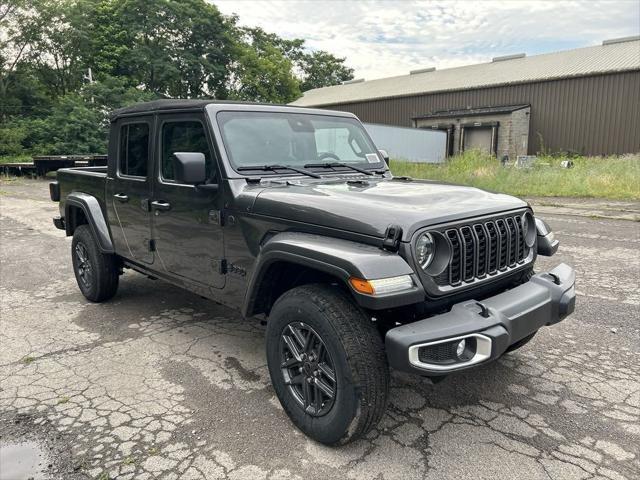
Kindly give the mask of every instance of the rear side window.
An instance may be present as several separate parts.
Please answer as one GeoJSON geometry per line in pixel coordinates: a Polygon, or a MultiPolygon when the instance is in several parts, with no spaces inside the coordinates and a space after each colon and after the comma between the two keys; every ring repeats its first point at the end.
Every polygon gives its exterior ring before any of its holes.
{"type": "Polygon", "coordinates": [[[178,152],[199,152],[204,154],[206,159],[206,174],[209,181],[215,177],[212,160],[203,124],[199,121],[168,121],[163,124],[162,129],[162,149],[161,168],[162,178],[165,180],[175,180],[173,153],[178,152]]]}
{"type": "Polygon", "coordinates": [[[120,138],[119,170],[122,175],[141,177],[147,177],[147,170],[149,150],[149,127],[147,123],[134,123],[121,126],[120,138]]]}

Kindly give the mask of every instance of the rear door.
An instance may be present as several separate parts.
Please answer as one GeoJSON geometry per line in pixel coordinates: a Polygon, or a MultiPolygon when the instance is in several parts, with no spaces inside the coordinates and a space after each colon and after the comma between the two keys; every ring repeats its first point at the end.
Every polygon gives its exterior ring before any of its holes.
{"type": "Polygon", "coordinates": [[[157,130],[155,163],[153,183],[152,214],[153,236],[155,243],[156,267],[170,274],[201,285],[216,288],[223,288],[226,279],[221,272],[221,262],[223,258],[223,236],[221,222],[222,196],[220,176],[207,124],[201,113],[185,114],[159,114],[157,121],[157,130]],[[217,191],[198,189],[192,185],[179,184],[175,181],[173,152],[202,152],[207,160],[207,183],[218,183],[221,188],[217,191]]]}
{"type": "Polygon", "coordinates": [[[106,187],[106,201],[111,232],[116,252],[125,258],[146,264],[153,264],[154,257],[150,241],[151,215],[149,209],[149,202],[151,189],[150,174],[152,163],[152,147],[153,115],[119,120],[112,131],[112,135],[118,135],[115,139],[111,139],[112,145],[111,152],[116,155],[115,167],[110,169],[106,187]]]}

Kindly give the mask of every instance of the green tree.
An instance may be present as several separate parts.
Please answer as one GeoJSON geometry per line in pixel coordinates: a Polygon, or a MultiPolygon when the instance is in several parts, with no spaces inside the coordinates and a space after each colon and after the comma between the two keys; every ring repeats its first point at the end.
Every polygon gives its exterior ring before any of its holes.
{"type": "Polygon", "coordinates": [[[80,92],[68,94],[59,98],[50,108],[49,114],[43,118],[29,118],[16,122],[25,133],[22,142],[28,150],[36,153],[57,154],[85,154],[106,152],[110,111],[139,102],[152,100],[157,97],[151,92],[142,91],[128,85],[124,79],[111,77],[107,77],[102,80],[86,86],[80,92]]]}
{"type": "Polygon", "coordinates": [[[352,70],[344,65],[344,60],[322,51],[308,52],[302,39],[286,39],[258,28],[240,28],[236,16],[223,16],[215,6],[201,0],[29,0],[4,0],[0,5],[0,155],[13,155],[21,153],[77,153],[104,152],[109,111],[136,102],[165,97],[195,98],[200,97],[228,98],[263,102],[288,103],[300,96],[302,90],[334,84],[352,78],[352,70]]]}
{"type": "Polygon", "coordinates": [[[230,98],[239,100],[276,103],[288,103],[300,97],[299,82],[292,72],[292,65],[290,60],[283,56],[277,48],[267,45],[259,52],[250,45],[239,45],[237,63],[232,67],[233,73],[228,86],[230,98]]]}
{"type": "Polygon", "coordinates": [[[250,45],[260,55],[275,48],[280,51],[283,56],[291,61],[293,71],[300,83],[299,88],[302,92],[311,89],[340,84],[345,81],[353,79],[353,70],[345,65],[345,59],[337,57],[323,50],[306,52],[304,40],[298,39],[291,40],[282,38],[273,33],[269,33],[258,27],[241,29],[246,44],[250,45]]]}
{"type": "Polygon", "coordinates": [[[24,150],[22,143],[27,135],[26,129],[23,126],[11,125],[0,126],[0,156],[13,156],[22,154],[24,150]]]}
{"type": "Polygon", "coordinates": [[[315,51],[310,53],[304,53],[301,57],[298,64],[301,71],[301,78],[302,82],[300,87],[303,92],[312,89],[341,84],[342,82],[353,79],[353,69],[346,66],[344,58],[338,58],[328,52],[322,51],[315,51]]]}
{"type": "Polygon", "coordinates": [[[93,68],[98,79],[101,75],[120,76],[129,79],[130,84],[165,96],[189,98],[224,95],[227,76],[227,66],[230,62],[234,43],[231,24],[215,7],[201,0],[159,0],[152,2],[144,0],[99,0],[89,13],[87,24],[92,33],[86,55],[86,63],[93,68]]]}
{"type": "Polygon", "coordinates": [[[28,52],[30,41],[33,35],[33,29],[30,25],[29,17],[31,2],[24,0],[10,0],[0,3],[0,123],[6,122],[9,116],[21,111],[21,100],[15,96],[11,89],[16,83],[16,70],[20,68],[22,60],[28,52]]]}
{"type": "Polygon", "coordinates": [[[27,62],[39,78],[52,97],[62,96],[78,90],[82,86],[85,67],[82,56],[85,46],[85,39],[88,33],[81,28],[86,7],[90,2],[77,1],[37,0],[31,3],[33,15],[28,16],[28,28],[25,34],[28,45],[28,50],[22,61],[27,62]]]}
{"type": "Polygon", "coordinates": [[[102,153],[106,152],[106,132],[103,126],[103,115],[98,109],[94,108],[80,95],[76,93],[71,93],[62,97],[53,105],[50,115],[44,118],[28,119],[19,122],[28,133],[23,143],[33,153],[62,154],[79,154],[102,153]]]}

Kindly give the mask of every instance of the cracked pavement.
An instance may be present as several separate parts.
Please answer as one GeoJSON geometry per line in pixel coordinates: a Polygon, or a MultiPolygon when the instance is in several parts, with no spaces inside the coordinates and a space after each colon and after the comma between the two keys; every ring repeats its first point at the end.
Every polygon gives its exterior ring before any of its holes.
{"type": "Polygon", "coordinates": [[[538,260],[538,271],[563,261],[575,266],[578,276],[576,313],[557,326],[543,329],[530,344],[490,365],[446,378],[440,383],[393,372],[389,408],[381,424],[364,439],[342,448],[329,448],[312,442],[294,428],[280,407],[269,382],[264,351],[264,328],[256,319],[245,320],[231,310],[164,283],[127,271],[113,300],[101,305],[90,304],[80,295],[71,268],[69,239],[51,225],[58,206],[48,199],[47,181],[4,180],[0,182],[1,269],[0,278],[0,445],[26,441],[36,443],[43,452],[43,478],[194,479],[463,479],[640,479],[640,223],[563,215],[547,210],[544,216],[562,241],[557,256],[538,260]]]}

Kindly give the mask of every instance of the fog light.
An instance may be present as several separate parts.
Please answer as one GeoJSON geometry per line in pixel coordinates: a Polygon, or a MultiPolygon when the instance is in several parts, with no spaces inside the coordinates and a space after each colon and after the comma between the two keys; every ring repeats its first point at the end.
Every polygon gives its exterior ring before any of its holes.
{"type": "Polygon", "coordinates": [[[456,350],[456,354],[458,358],[461,358],[463,355],[465,351],[466,345],[466,341],[467,340],[463,339],[457,344],[456,350]]]}

